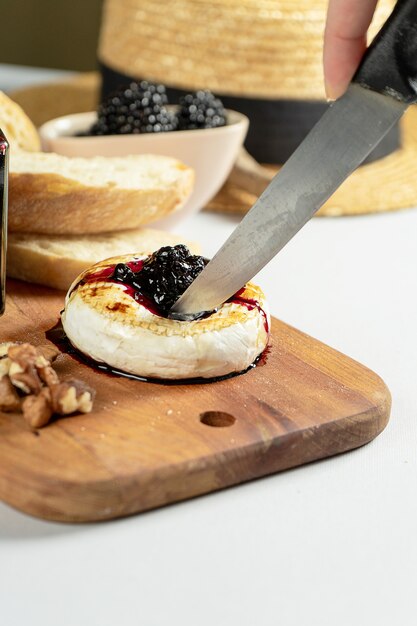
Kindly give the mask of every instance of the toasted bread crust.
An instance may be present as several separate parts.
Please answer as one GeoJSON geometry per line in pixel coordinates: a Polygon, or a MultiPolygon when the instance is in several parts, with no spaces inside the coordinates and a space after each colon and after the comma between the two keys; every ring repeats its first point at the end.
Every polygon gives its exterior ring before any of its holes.
{"type": "Polygon", "coordinates": [[[184,243],[196,254],[200,253],[199,245],[194,242],[186,241],[183,237],[166,232],[153,229],[138,229],[117,234],[108,234],[99,236],[67,237],[40,235],[28,235],[10,234],[8,243],[7,266],[7,273],[10,277],[63,290],[67,290],[75,278],[82,272],[95,263],[110,256],[135,250],[139,250],[146,255],[163,246],[184,243]]]}
{"type": "Polygon", "coordinates": [[[13,149],[18,148],[28,151],[40,151],[40,138],[34,125],[21,107],[2,92],[0,90],[0,95],[1,127],[13,149]]]}
{"type": "Polygon", "coordinates": [[[193,177],[192,170],[178,163],[178,170],[182,172],[175,183],[164,188],[146,189],[122,189],[115,186],[96,187],[83,185],[74,180],[57,174],[47,173],[11,173],[9,185],[9,228],[11,232],[23,232],[54,234],[79,234],[98,233],[123,230],[127,228],[135,228],[161,218],[182,206],[192,189],[193,177]]]}
{"type": "Polygon", "coordinates": [[[52,234],[91,234],[133,229],[163,217],[181,207],[191,192],[194,179],[193,170],[179,161],[165,157],[148,155],[134,155],[121,158],[68,158],[56,154],[39,152],[40,142],[36,128],[21,108],[0,91],[1,125],[12,146],[9,179],[9,232],[52,234]]]}
{"type": "Polygon", "coordinates": [[[43,255],[40,251],[27,249],[12,244],[8,246],[7,263],[7,275],[12,278],[23,280],[27,282],[45,285],[53,288],[66,290],[78,273],[81,263],[77,260],[66,257],[58,259],[48,255],[43,255]]]}

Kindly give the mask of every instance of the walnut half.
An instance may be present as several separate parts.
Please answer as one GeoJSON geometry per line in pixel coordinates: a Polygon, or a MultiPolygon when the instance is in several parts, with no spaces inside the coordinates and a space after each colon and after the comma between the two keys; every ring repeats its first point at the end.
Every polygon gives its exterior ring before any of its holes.
{"type": "Polygon", "coordinates": [[[36,346],[36,348],[38,355],[44,357],[50,364],[57,358],[60,353],[59,349],[56,346],[48,344],[41,344],[43,345],[36,346]]]}
{"type": "Polygon", "coordinates": [[[67,415],[78,411],[84,413],[89,413],[92,409],[95,392],[87,385],[82,381],[76,379],[73,379],[50,386],[51,399],[53,411],[61,415],[67,415]]]}
{"type": "Polygon", "coordinates": [[[3,361],[9,361],[8,366],[8,373],[13,384],[26,394],[32,393],[37,394],[41,391],[43,382],[48,386],[59,382],[58,376],[51,366],[51,361],[55,359],[59,351],[53,346],[47,345],[36,347],[28,343],[21,344],[13,344],[8,347],[8,359],[3,359],[3,361]]]}
{"type": "Polygon", "coordinates": [[[7,375],[3,375],[0,379],[0,410],[6,412],[10,412],[19,411],[21,406],[21,402],[15,388],[7,375]]]}
{"type": "Polygon", "coordinates": [[[28,343],[13,344],[9,343],[0,344],[0,411],[17,411],[21,409],[26,420],[32,428],[40,428],[48,423],[54,414],[67,415],[77,412],[86,413],[91,412],[95,395],[95,391],[82,381],[74,379],[61,382],[51,363],[60,352],[52,346],[46,345],[35,347],[28,343]],[[18,395],[17,390],[26,396],[22,399],[18,395]]]}
{"type": "Polygon", "coordinates": [[[8,356],[11,362],[9,369],[9,376],[12,383],[23,392],[27,394],[37,394],[41,391],[42,383],[40,379],[35,365],[38,355],[35,347],[27,343],[11,345],[8,349],[8,356]]]}
{"type": "Polygon", "coordinates": [[[32,428],[40,428],[49,423],[53,413],[49,388],[44,387],[38,395],[29,395],[24,398],[22,405],[23,416],[32,428]]]}

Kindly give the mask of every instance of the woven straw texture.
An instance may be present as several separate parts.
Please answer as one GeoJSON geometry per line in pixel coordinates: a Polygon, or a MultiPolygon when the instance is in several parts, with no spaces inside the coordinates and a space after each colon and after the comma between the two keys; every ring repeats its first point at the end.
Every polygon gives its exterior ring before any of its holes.
{"type": "MultiPolygon", "coordinates": [[[[320,210],[317,215],[327,216],[356,215],[396,210],[412,207],[417,204],[417,106],[413,106],[407,111],[402,122],[402,148],[384,158],[359,168],[346,180],[320,210]]],[[[279,169],[270,167],[262,167],[246,154],[240,158],[226,184],[208,206],[210,210],[243,214],[247,212],[279,169]]]]}
{"type": "MultiPolygon", "coordinates": [[[[183,89],[207,88],[217,93],[262,98],[323,99],[322,44],[328,0],[170,0],[105,0],[99,48],[99,60],[116,71],[132,76],[154,80],[183,89]]],[[[392,11],[394,0],[380,0],[370,32],[371,38],[392,11]]]]}

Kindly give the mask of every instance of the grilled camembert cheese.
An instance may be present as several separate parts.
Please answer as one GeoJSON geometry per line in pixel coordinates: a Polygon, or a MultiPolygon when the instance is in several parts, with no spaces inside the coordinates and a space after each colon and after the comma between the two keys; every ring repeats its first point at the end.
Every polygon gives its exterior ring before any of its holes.
{"type": "Polygon", "coordinates": [[[140,280],[140,270],[149,257],[139,254],[108,259],[93,266],[81,274],[74,282],[68,292],[62,317],[62,322],[66,335],[73,346],[93,360],[124,372],[147,378],[168,379],[209,378],[219,377],[246,370],[264,350],[268,342],[270,318],[265,296],[260,288],[249,283],[232,298],[214,312],[194,321],[179,321],[163,316],[154,301],[143,295],[137,285],[140,280]],[[123,270],[135,272],[133,284],[123,281],[123,270]]]}

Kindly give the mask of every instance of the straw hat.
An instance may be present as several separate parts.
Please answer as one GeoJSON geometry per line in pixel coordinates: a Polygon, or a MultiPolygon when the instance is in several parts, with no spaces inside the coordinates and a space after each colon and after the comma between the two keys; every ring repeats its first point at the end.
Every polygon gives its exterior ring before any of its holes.
{"type": "MultiPolygon", "coordinates": [[[[328,0],[172,0],[168,3],[164,0],[105,0],[99,48],[99,58],[102,63],[122,74],[155,80],[184,90],[206,88],[216,93],[257,98],[315,100],[325,99],[322,66],[322,41],[328,0]]],[[[372,27],[374,35],[391,12],[394,0],[380,0],[372,27]]]]}
{"type": "MultiPolygon", "coordinates": [[[[269,164],[268,169],[253,163],[248,172],[248,158],[239,164],[223,190],[210,206],[221,210],[230,209],[231,197],[234,210],[244,210],[268,182],[272,174],[288,157],[327,107],[323,85],[322,52],[323,36],[328,0],[170,0],[105,0],[98,55],[103,79],[103,91],[107,93],[131,78],[152,80],[164,83],[173,102],[184,92],[201,88],[209,89],[221,97],[227,107],[241,110],[251,118],[251,127],[245,147],[259,163],[269,164]]],[[[321,212],[333,215],[397,209],[417,204],[417,183],[412,180],[417,172],[417,133],[413,132],[416,112],[408,111],[402,127],[395,127],[371,157],[338,191],[321,212]]],[[[370,31],[371,38],[391,12],[395,0],[380,0],[370,31]]]]}

